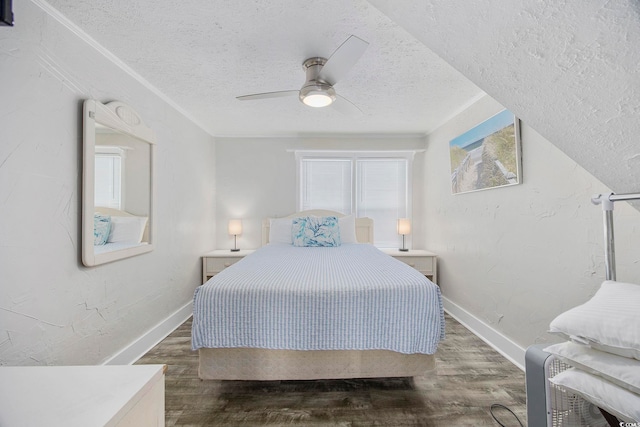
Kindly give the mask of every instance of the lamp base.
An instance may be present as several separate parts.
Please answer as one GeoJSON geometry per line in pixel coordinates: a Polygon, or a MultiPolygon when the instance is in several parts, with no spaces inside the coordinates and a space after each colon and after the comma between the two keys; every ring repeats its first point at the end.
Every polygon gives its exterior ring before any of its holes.
{"type": "Polygon", "coordinates": [[[238,248],[233,248],[235,249],[230,249],[231,252],[237,252],[241,250],[238,248]]]}
{"type": "Polygon", "coordinates": [[[410,250],[405,248],[404,248],[399,248],[398,250],[403,252],[407,252],[410,250]]]}

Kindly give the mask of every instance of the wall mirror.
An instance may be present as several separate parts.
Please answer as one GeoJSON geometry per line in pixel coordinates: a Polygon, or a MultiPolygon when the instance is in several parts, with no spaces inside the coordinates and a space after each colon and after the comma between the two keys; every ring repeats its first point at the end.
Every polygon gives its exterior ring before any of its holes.
{"type": "Polygon", "coordinates": [[[83,164],[82,250],[82,263],[87,266],[94,266],[153,251],[154,224],[153,207],[153,166],[155,137],[153,131],[144,125],[138,114],[129,106],[120,102],[101,103],[92,99],[84,101],[83,118],[84,129],[83,164]]]}

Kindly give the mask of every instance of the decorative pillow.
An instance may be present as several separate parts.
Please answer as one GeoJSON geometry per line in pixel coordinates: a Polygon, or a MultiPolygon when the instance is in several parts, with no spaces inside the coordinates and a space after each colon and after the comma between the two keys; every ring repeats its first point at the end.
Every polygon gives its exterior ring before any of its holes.
{"type": "Polygon", "coordinates": [[[277,243],[292,244],[292,218],[272,218],[268,221],[270,221],[269,235],[269,243],[277,243]]]}
{"type": "Polygon", "coordinates": [[[134,243],[141,243],[148,217],[130,216],[111,216],[111,231],[108,238],[109,243],[123,242],[134,243]]]}
{"type": "Polygon", "coordinates": [[[352,215],[342,217],[338,218],[340,238],[342,244],[351,243],[358,243],[356,235],[355,221],[355,217],[352,215]]]}
{"type": "Polygon", "coordinates": [[[106,244],[110,233],[111,225],[111,217],[106,215],[95,213],[94,216],[94,245],[102,245],[106,244]]]}
{"type": "Polygon", "coordinates": [[[615,416],[627,422],[640,422],[640,396],[619,387],[603,379],[573,368],[564,371],[556,375],[550,379],[552,383],[565,388],[581,396],[586,400],[603,409],[615,416]]]}
{"type": "Polygon", "coordinates": [[[640,395],[640,361],[593,349],[587,346],[571,342],[565,342],[545,348],[544,351],[555,355],[567,364],[580,369],[591,374],[599,376],[611,382],[616,385],[640,395]]]}
{"type": "Polygon", "coordinates": [[[637,311],[640,306],[640,285],[610,281],[605,281],[593,297],[585,303],[559,315],[550,323],[550,332],[559,334],[576,342],[588,345],[593,348],[626,357],[640,358],[640,316],[637,311]]]}
{"type": "Polygon", "coordinates": [[[339,225],[337,217],[333,216],[327,217],[303,217],[293,219],[292,228],[293,242],[294,246],[309,247],[331,247],[340,246],[341,242],[339,225]]]}

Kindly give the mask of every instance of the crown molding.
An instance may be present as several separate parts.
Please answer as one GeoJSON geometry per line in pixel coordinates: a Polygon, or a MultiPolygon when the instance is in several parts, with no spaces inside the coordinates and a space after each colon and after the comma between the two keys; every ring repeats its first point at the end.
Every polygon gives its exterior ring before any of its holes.
{"type": "Polygon", "coordinates": [[[31,0],[32,3],[38,7],[45,13],[63,26],[98,52],[115,65],[169,105],[212,137],[216,137],[205,125],[201,123],[188,112],[155,86],[148,81],[115,55],[103,46],[60,12],[44,0],[31,0]]]}

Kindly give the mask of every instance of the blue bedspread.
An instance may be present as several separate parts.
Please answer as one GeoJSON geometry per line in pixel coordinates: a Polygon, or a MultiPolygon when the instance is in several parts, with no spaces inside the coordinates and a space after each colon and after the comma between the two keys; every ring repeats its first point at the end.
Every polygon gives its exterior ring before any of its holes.
{"type": "Polygon", "coordinates": [[[367,244],[344,244],[338,247],[296,247],[284,244],[268,244],[223,271],[195,290],[192,335],[192,348],[246,347],[272,349],[311,350],[356,350],[385,349],[408,354],[417,353],[434,354],[439,341],[444,338],[444,317],[440,289],[416,270],[367,244]]]}

